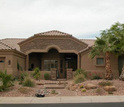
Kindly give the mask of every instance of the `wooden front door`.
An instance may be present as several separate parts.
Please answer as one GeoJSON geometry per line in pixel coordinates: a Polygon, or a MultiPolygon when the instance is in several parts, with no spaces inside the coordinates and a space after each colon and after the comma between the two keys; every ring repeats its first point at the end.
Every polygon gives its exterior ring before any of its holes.
{"type": "Polygon", "coordinates": [[[60,61],[60,65],[59,74],[59,78],[65,78],[65,70],[64,67],[65,69],[64,64],[64,60],[62,58],[60,61]]]}

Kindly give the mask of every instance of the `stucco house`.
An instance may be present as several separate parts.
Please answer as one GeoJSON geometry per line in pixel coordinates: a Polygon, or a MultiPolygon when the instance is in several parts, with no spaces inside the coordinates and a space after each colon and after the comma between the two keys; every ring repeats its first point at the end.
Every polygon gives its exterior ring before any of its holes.
{"type": "MultiPolygon", "coordinates": [[[[55,30],[50,31],[36,34],[35,34],[29,38],[25,39],[13,38],[1,39],[0,42],[0,70],[6,70],[10,74],[17,75],[18,73],[18,65],[21,69],[21,71],[33,72],[33,68],[39,67],[42,75],[46,72],[50,73],[52,78],[52,79],[61,78],[67,78],[67,79],[71,78],[71,74],[77,69],[82,68],[80,69],[84,69],[88,72],[93,73],[95,72],[100,73],[104,73],[105,71],[105,56],[103,55],[98,56],[93,59],[93,60],[89,58],[89,53],[93,45],[95,40],[85,39],[78,39],[74,37],[70,34],[62,32],[55,30]]],[[[115,55],[111,55],[111,66],[114,76],[116,79],[119,75],[118,66],[118,59],[115,55]]]]}

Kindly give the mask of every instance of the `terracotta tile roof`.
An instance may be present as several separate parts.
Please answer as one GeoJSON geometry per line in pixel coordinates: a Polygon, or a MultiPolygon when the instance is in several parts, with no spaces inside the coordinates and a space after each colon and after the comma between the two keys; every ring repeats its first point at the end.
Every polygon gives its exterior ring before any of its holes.
{"type": "Polygon", "coordinates": [[[86,43],[86,45],[87,43],[89,47],[90,47],[94,45],[95,39],[80,39],[81,41],[86,43]]]}
{"type": "Polygon", "coordinates": [[[0,41],[0,49],[2,49],[11,50],[12,48],[5,44],[0,41]]]}
{"type": "Polygon", "coordinates": [[[18,43],[26,39],[11,38],[7,38],[5,39],[1,39],[0,42],[0,49],[15,49],[19,51],[20,51],[20,47],[19,47],[18,43]]]}
{"type": "Polygon", "coordinates": [[[36,34],[34,35],[40,35],[43,36],[41,35],[48,36],[73,36],[70,34],[66,33],[56,30],[53,30],[49,31],[36,34]]]}

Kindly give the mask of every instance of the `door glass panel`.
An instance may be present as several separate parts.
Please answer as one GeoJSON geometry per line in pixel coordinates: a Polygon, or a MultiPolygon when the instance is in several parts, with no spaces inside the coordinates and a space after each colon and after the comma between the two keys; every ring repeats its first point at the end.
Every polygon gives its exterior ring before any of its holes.
{"type": "Polygon", "coordinates": [[[52,69],[50,68],[54,68],[58,69],[58,61],[56,60],[44,60],[44,70],[49,71],[52,69]]]}

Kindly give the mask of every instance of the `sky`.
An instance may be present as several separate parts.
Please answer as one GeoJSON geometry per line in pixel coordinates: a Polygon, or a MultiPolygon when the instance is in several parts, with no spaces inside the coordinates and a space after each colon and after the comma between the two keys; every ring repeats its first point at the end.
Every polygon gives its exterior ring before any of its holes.
{"type": "Polygon", "coordinates": [[[91,39],[100,36],[100,32],[108,28],[113,24],[117,22],[124,23],[124,0],[0,0],[0,39],[7,38],[27,38],[34,35],[34,34],[48,31],[53,30],[57,30],[71,34],[75,37],[79,38],[79,39],[83,38],[87,38],[91,39]]]}

